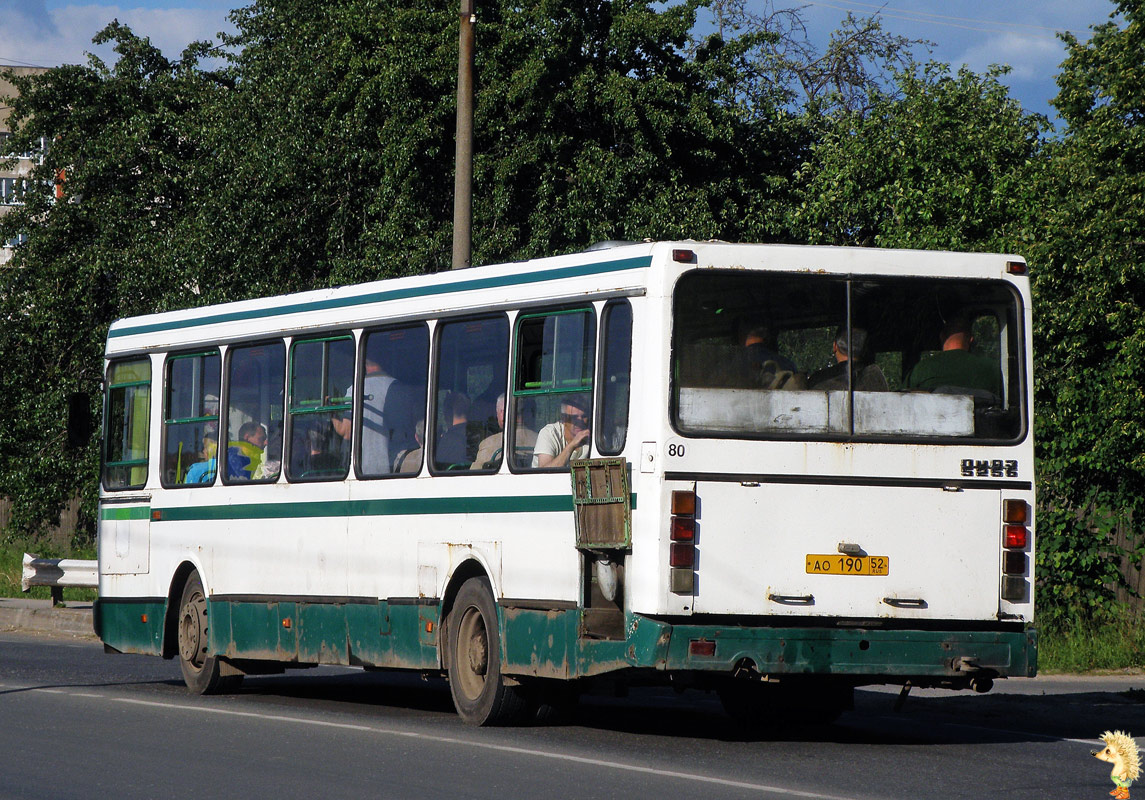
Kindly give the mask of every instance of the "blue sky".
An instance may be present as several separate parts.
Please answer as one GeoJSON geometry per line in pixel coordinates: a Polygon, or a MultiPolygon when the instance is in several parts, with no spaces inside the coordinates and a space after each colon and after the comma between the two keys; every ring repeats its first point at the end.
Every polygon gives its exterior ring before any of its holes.
{"type": "MultiPolygon", "coordinates": [[[[879,13],[885,28],[892,33],[935,42],[930,58],[983,71],[992,64],[1008,64],[1013,70],[1006,80],[1013,95],[1029,110],[1052,115],[1048,102],[1057,93],[1053,78],[1065,53],[1054,32],[1068,29],[1083,40],[1089,37],[1089,26],[1106,22],[1115,5],[1109,0],[1007,0],[991,2],[976,0],[890,0],[880,3],[845,0],[810,0],[800,3],[772,0],[776,7],[801,6],[813,41],[823,41],[849,10],[858,16],[879,13]]],[[[64,63],[85,63],[85,52],[92,51],[91,37],[111,19],[118,19],[162,48],[169,55],[177,55],[188,42],[197,39],[214,39],[220,30],[231,30],[226,18],[230,9],[243,3],[239,0],[0,0],[0,65],[30,65],[55,66],[64,63]]],[[[93,51],[106,58],[111,53],[103,49],[93,51]]],[[[766,0],[751,0],[761,6],[766,0]]]]}

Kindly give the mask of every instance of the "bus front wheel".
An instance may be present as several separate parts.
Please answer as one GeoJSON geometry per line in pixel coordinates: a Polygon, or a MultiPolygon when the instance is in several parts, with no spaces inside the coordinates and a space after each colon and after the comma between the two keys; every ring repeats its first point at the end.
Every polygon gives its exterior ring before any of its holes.
{"type": "Polygon", "coordinates": [[[190,692],[197,694],[208,694],[223,693],[235,689],[242,681],[242,674],[223,675],[222,665],[217,657],[208,654],[209,624],[207,601],[202,582],[197,572],[192,572],[185,583],[179,606],[177,628],[180,666],[184,681],[190,692]]]}
{"type": "Polygon", "coordinates": [[[523,716],[527,703],[520,686],[507,684],[501,673],[499,626],[494,599],[488,581],[483,578],[471,578],[461,586],[452,609],[448,626],[448,674],[451,693],[457,713],[467,723],[477,725],[493,725],[510,723],[523,716]]]}

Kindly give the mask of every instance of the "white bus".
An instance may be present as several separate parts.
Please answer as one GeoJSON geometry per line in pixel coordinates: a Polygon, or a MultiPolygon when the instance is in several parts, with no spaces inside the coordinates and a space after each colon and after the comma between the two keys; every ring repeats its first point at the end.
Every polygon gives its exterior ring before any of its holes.
{"type": "Polygon", "coordinates": [[[874,684],[988,689],[995,678],[1035,675],[1031,309],[1026,263],[1016,256],[681,241],[618,245],[565,256],[163,313],[114,322],[107,341],[96,629],[108,650],[178,658],[189,690],[212,693],[234,688],[244,676],[324,663],[445,673],[459,715],[476,725],[503,722],[599,679],[714,689],[732,714],[830,718],[848,706],[855,686],[874,684]]]}

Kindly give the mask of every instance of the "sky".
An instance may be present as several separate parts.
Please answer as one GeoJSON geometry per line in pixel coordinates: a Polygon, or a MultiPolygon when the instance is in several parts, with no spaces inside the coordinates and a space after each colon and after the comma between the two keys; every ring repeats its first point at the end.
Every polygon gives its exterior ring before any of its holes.
{"type": "MultiPolygon", "coordinates": [[[[913,39],[925,39],[935,43],[930,53],[917,55],[982,72],[993,64],[1007,64],[1013,71],[1003,80],[1025,109],[1054,117],[1049,102],[1056,93],[1055,75],[1066,54],[1055,32],[1068,30],[1084,42],[1091,26],[1106,22],[1115,8],[1112,0],[890,0],[880,3],[851,0],[771,0],[778,7],[802,7],[812,41],[824,41],[849,11],[860,17],[878,13],[886,31],[913,39]]],[[[110,47],[93,48],[90,38],[114,18],[146,37],[171,57],[176,57],[189,42],[199,39],[216,39],[219,31],[234,31],[226,18],[231,8],[248,4],[240,0],[87,0],[0,0],[0,66],[17,65],[54,66],[66,63],[85,63],[88,51],[110,60],[110,47]]],[[[766,0],[748,0],[762,5],[766,0]]]]}

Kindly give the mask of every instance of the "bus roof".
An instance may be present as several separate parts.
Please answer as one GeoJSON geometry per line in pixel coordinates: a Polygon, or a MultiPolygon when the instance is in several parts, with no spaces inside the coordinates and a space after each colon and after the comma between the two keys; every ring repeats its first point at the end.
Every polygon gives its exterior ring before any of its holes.
{"type": "Polygon", "coordinates": [[[108,330],[107,356],[142,351],[275,335],[284,330],[304,331],[353,326],[384,318],[388,321],[453,311],[472,313],[473,309],[505,307],[585,292],[587,283],[595,293],[627,293],[648,287],[647,267],[675,263],[676,271],[695,268],[770,268],[775,270],[997,278],[1004,276],[1006,262],[1025,262],[1014,255],[765,244],[685,241],[624,244],[560,256],[416,276],[386,279],[346,286],[183,309],[116,320],[108,330]],[[531,287],[516,298],[506,298],[506,287],[531,287]]]}

